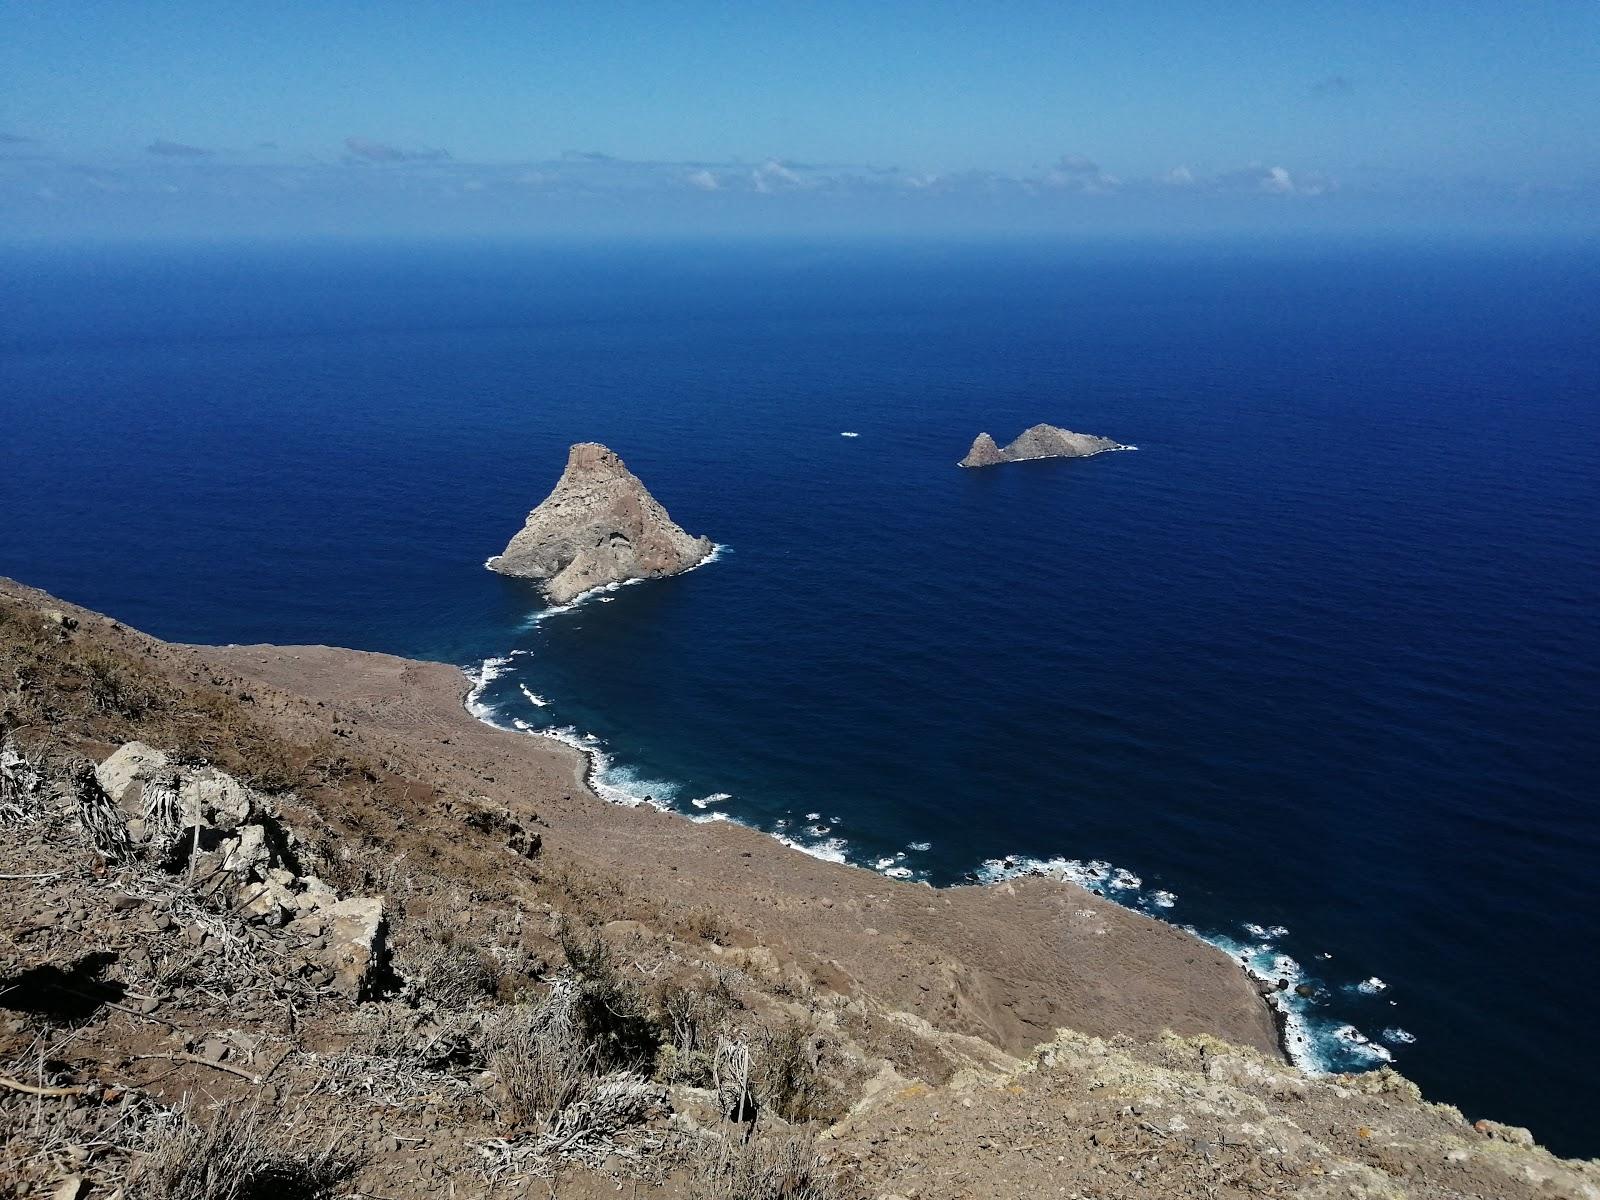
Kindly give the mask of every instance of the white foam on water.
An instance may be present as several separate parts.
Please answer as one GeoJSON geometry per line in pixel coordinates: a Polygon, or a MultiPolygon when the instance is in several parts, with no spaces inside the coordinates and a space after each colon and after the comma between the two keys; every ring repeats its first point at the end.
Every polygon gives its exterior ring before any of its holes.
{"type": "Polygon", "coordinates": [[[857,432],[851,431],[841,432],[840,436],[846,438],[857,438],[861,435],[857,432]]]}
{"type": "Polygon", "coordinates": [[[528,688],[526,684],[519,683],[519,688],[523,695],[529,702],[537,707],[547,707],[550,703],[548,699],[538,695],[528,688]]]}
{"type": "Polygon", "coordinates": [[[640,775],[630,768],[619,767],[598,737],[591,733],[579,733],[574,726],[532,730],[530,735],[549,738],[583,752],[588,762],[586,781],[593,791],[606,801],[628,807],[648,804],[668,812],[673,809],[672,800],[679,786],[670,781],[652,779],[640,775]]]}
{"type": "Polygon", "coordinates": [[[818,837],[826,837],[831,831],[830,826],[820,823],[816,823],[806,827],[806,832],[818,837]]]}
{"type": "Polygon", "coordinates": [[[725,802],[733,798],[730,793],[718,792],[706,796],[691,799],[691,803],[695,808],[704,809],[711,805],[725,802]]]}
{"type": "Polygon", "coordinates": [[[613,582],[581,592],[565,603],[551,605],[529,615],[521,624],[521,629],[530,629],[552,617],[571,612],[592,600],[614,598],[609,595],[624,587],[636,585],[647,581],[641,578],[613,582]]]}
{"type": "Polygon", "coordinates": [[[1387,1048],[1372,1041],[1351,1025],[1345,1024],[1333,1030],[1332,1037],[1359,1051],[1363,1055],[1370,1056],[1381,1062],[1392,1062],[1392,1055],[1387,1048]]]}
{"type": "Polygon", "coordinates": [[[1265,940],[1277,940],[1288,936],[1289,931],[1286,927],[1279,925],[1266,927],[1253,923],[1245,923],[1241,927],[1254,938],[1265,940]]]}
{"type": "Polygon", "coordinates": [[[1356,990],[1366,995],[1376,995],[1388,989],[1388,984],[1380,978],[1373,976],[1355,985],[1356,990]]]}
{"type": "Polygon", "coordinates": [[[911,879],[914,873],[908,868],[901,866],[895,866],[887,869],[882,872],[886,876],[898,879],[911,879]]]}
{"type": "MultiPolygon", "coordinates": [[[[529,615],[521,624],[522,629],[532,628],[550,617],[570,612],[588,602],[597,599],[601,602],[609,602],[615,598],[613,594],[622,588],[652,581],[646,578],[636,578],[604,584],[580,593],[565,603],[548,606],[529,615]]],[[[720,560],[724,554],[733,550],[729,545],[716,543],[701,560],[677,574],[685,574],[720,560]]]]}
{"type": "Polygon", "coordinates": [[[820,820],[821,816],[820,812],[808,812],[805,816],[806,820],[815,822],[820,820]]]}
{"type": "Polygon", "coordinates": [[[1395,1044],[1407,1045],[1415,1043],[1416,1036],[1400,1027],[1386,1027],[1381,1034],[1383,1040],[1395,1044]]]}
{"type": "Polygon", "coordinates": [[[497,714],[493,706],[484,703],[482,697],[491,683],[503,674],[514,656],[509,655],[486,658],[477,669],[462,668],[472,685],[463,701],[468,712],[480,721],[503,728],[495,719],[497,714]]]}
{"type": "Polygon", "coordinates": [[[885,857],[877,860],[874,864],[874,869],[882,871],[894,865],[897,860],[893,857],[885,857]]]}
{"type": "Polygon", "coordinates": [[[779,835],[778,840],[783,844],[820,860],[841,864],[848,864],[847,850],[849,844],[842,838],[826,838],[810,843],[779,835]]]}
{"type": "Polygon", "coordinates": [[[1155,890],[1150,895],[1150,900],[1155,906],[1165,909],[1174,907],[1177,901],[1177,896],[1169,890],[1155,890]]]}
{"type": "Polygon", "coordinates": [[[913,842],[908,844],[907,849],[914,852],[928,852],[932,847],[931,842],[923,842],[913,842]]]}

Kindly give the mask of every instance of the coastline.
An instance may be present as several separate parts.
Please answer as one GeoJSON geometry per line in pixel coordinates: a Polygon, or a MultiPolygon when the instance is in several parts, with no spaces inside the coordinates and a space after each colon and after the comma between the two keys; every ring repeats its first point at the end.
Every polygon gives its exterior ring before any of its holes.
{"type": "MultiPolygon", "coordinates": [[[[477,721],[501,732],[520,734],[553,742],[579,755],[581,783],[604,802],[624,808],[647,806],[675,818],[697,824],[725,822],[759,834],[790,850],[855,871],[938,890],[935,885],[890,874],[884,870],[851,861],[841,852],[822,851],[776,832],[765,831],[723,811],[696,817],[676,807],[669,801],[637,797],[606,781],[605,772],[613,763],[597,736],[577,734],[569,728],[556,730],[538,729],[518,720],[510,727],[498,723],[490,710],[476,711],[475,697],[492,678],[476,681],[468,668],[461,668],[468,684],[462,690],[463,708],[477,721]]],[[[1241,974],[1252,982],[1272,1020],[1279,1055],[1307,1074],[1326,1075],[1339,1073],[1321,1062],[1313,1049],[1313,1036],[1302,1011],[1291,1006],[1283,997],[1293,995],[1294,979],[1287,991],[1276,987],[1276,977],[1252,966],[1250,960],[1191,926],[1162,922],[1235,960],[1241,974]]],[[[997,887],[1008,877],[1056,878],[1045,872],[1025,868],[1013,876],[980,879],[980,887],[997,887]]],[[[1386,1049],[1357,1036],[1382,1056],[1367,1069],[1377,1069],[1393,1059],[1386,1049]]],[[[1098,897],[1102,894],[1074,880],[1063,880],[1098,897]]],[[[508,663],[511,656],[506,656],[486,663],[508,663]]]]}
{"type": "MultiPolygon", "coordinates": [[[[984,888],[1027,876],[1068,883],[1121,908],[1159,922],[1224,955],[1250,983],[1271,1018],[1278,1053],[1310,1076],[1377,1069],[1393,1062],[1391,1050],[1346,1021],[1318,1015],[1312,999],[1295,991],[1304,985],[1321,994],[1303,965],[1273,943],[1289,931],[1242,923],[1250,941],[1170,919],[1166,914],[1178,900],[1170,891],[1146,891],[1138,874],[1099,860],[1042,859],[1020,854],[984,862],[970,874],[984,888]]],[[[723,792],[679,804],[669,793],[676,785],[657,780],[643,795],[607,778],[617,765],[601,737],[570,726],[538,727],[516,716],[508,720],[482,699],[489,685],[529,650],[519,650],[486,659],[476,669],[462,665],[461,707],[474,719],[491,728],[555,743],[578,756],[580,781],[597,799],[624,809],[646,807],[698,825],[725,823],[749,830],[808,857],[897,882],[922,882],[901,864],[906,853],[872,863],[852,860],[843,841],[822,823],[806,829],[815,839],[809,844],[787,828],[765,829],[724,810],[706,811],[710,804],[732,799],[723,792]]],[[[525,619],[525,628],[570,611],[645,579],[634,579],[592,588],[565,603],[542,608],[525,619]]],[[[729,547],[718,544],[688,571],[717,560],[729,547]]],[[[1402,1028],[1384,1030],[1399,1045],[1415,1040],[1402,1028]]],[[[522,694],[538,708],[550,702],[520,683],[522,694]]],[[[1138,448],[1120,445],[1098,453],[1138,448]]]]}
{"type": "MultiPolygon", "coordinates": [[[[752,832],[788,850],[877,879],[922,886],[932,891],[950,890],[913,878],[905,868],[850,861],[837,838],[810,846],[780,831],[765,830],[723,810],[694,815],[667,798],[632,793],[606,779],[615,762],[598,735],[581,733],[574,727],[538,728],[515,716],[506,724],[494,707],[482,701],[485,692],[517,659],[532,653],[525,650],[487,658],[477,669],[461,666],[460,703],[463,711],[480,724],[501,733],[517,734],[559,746],[577,756],[576,778],[598,800],[625,810],[645,808],[694,825],[722,823],[752,832]]],[[[1024,877],[1057,881],[1160,924],[1224,955],[1251,984],[1271,1022],[1277,1054],[1307,1074],[1335,1073],[1317,1059],[1304,1013],[1285,1001],[1299,977],[1297,963],[1289,990],[1276,988],[1274,976],[1257,968],[1237,945],[1222,944],[1191,926],[1174,923],[1125,903],[1096,885],[1097,880],[1082,871],[1050,870],[1036,859],[1016,858],[1014,872],[985,870],[1000,865],[992,861],[972,873],[980,888],[995,888],[1024,877]]],[[[536,624],[640,580],[628,580],[592,589],[563,604],[549,606],[531,615],[525,624],[536,624]]],[[[1104,863],[1091,863],[1101,877],[1138,890],[1142,885],[1137,876],[1104,863]]],[[[700,808],[732,797],[721,794],[689,802],[700,808]]],[[[718,545],[690,571],[716,559],[727,547],[718,545]]],[[[1169,908],[1176,898],[1165,892],[1155,892],[1155,903],[1169,908]]],[[[549,703],[520,684],[524,696],[541,708],[549,703]]],[[[1388,1060],[1386,1056],[1370,1065],[1375,1069],[1388,1060]]]]}
{"type": "MultiPolygon", "coordinates": [[[[114,661],[159,688],[156,724],[144,730],[86,717],[77,749],[98,760],[131,733],[157,747],[181,744],[159,705],[192,694],[246,707],[250,746],[368,766],[273,794],[296,827],[362,841],[367,884],[397,899],[400,938],[424,936],[410,919],[444,897],[462,916],[549,942],[560,909],[624,952],[690,956],[772,999],[781,1013],[801,1008],[853,1057],[831,1067],[856,1099],[824,1136],[833,1144],[880,1145],[885,1121],[904,1134],[903,1108],[972,1114],[975,1129],[938,1128],[938,1145],[988,1148],[989,1112],[1034,1088],[1062,1100],[1059,1137],[1132,1114],[1148,1125],[1152,1102],[1210,1122],[1223,1110],[1267,1162],[1281,1164],[1286,1137],[1309,1151],[1309,1178],[1325,1178],[1329,1151],[1305,1136],[1369,1126],[1380,1141],[1354,1143],[1354,1151],[1404,1149],[1402,1167],[1420,1180],[1443,1161],[1488,1173],[1484,1188],[1449,1194],[1498,1195],[1499,1168],[1584,1172],[1591,1164],[1558,1162],[1528,1132],[1425,1100],[1415,1085],[1392,1071],[1317,1080],[1285,1062],[1277,1021],[1238,964],[1191,933],[1124,908],[1071,880],[1027,872],[982,885],[920,886],[794,851],[767,834],[727,820],[679,820],[681,813],[607,803],[587,785],[602,764],[582,746],[508,733],[466,709],[476,684],[454,666],[323,646],[169,645],[100,615],[0,579],[0,601],[32,605],[36,623],[82,655],[110,645],[114,661]],[[1507,1150],[1535,1156],[1501,1164],[1507,1150]]],[[[92,1053],[127,1053],[98,1043],[92,1053]]]]}
{"type": "Polygon", "coordinates": [[[1230,958],[1174,926],[1141,916],[1068,882],[1024,877],[998,886],[965,885],[934,889],[800,852],[731,819],[694,820],[648,805],[628,807],[605,801],[585,784],[592,762],[582,747],[485,724],[464,707],[471,684],[458,667],[325,647],[184,647],[199,664],[243,676],[254,690],[276,689],[359,729],[368,748],[539,823],[547,844],[604,873],[625,864],[631,883],[683,912],[712,907],[739,931],[737,944],[767,946],[819,985],[849,994],[862,990],[948,1032],[976,1036],[1015,1054],[1024,1054],[1065,1027],[1093,1036],[1211,1035],[1283,1059],[1275,1024],[1257,989],[1230,958]]]}
{"type": "Polygon", "coordinates": [[[5,582],[0,595],[78,620],[85,629],[123,641],[147,669],[182,681],[220,680],[248,699],[253,718],[300,746],[329,741],[419,784],[370,817],[383,823],[389,855],[427,859],[459,831],[461,816],[448,796],[463,795],[541,832],[545,860],[599,881],[613,880],[664,913],[712,914],[726,933],[715,945],[727,964],[786,978],[819,995],[859,996],[947,1034],[970,1036],[1021,1058],[1065,1028],[1089,1037],[1209,1036],[1283,1060],[1275,1024],[1257,989],[1230,958],[1177,927],[1137,914],[1070,882],[1024,876],[995,886],[963,885],[934,889],[801,853],[732,820],[689,821],[651,806],[625,807],[604,801],[584,784],[590,760],[574,747],[489,726],[464,707],[471,685],[457,666],[326,646],[170,644],[31,588],[5,582]]]}

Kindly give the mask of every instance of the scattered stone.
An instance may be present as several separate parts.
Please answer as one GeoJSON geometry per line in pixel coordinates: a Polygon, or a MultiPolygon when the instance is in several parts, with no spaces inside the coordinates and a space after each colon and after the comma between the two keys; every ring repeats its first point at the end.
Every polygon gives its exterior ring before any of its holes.
{"type": "Polygon", "coordinates": [[[129,816],[142,814],[143,785],[168,771],[168,757],[162,752],[154,749],[143,743],[135,741],[121,747],[96,768],[95,777],[110,800],[129,816]]]}
{"type": "Polygon", "coordinates": [[[259,807],[254,793],[229,775],[212,768],[199,768],[184,772],[179,792],[179,798],[184,821],[189,826],[206,825],[232,831],[259,814],[259,807]]]}
{"type": "Polygon", "coordinates": [[[333,973],[334,987],[353,1000],[365,998],[374,992],[386,952],[386,925],[383,901],[379,898],[355,897],[328,906],[323,910],[330,923],[328,945],[323,959],[333,973]]]}
{"type": "Polygon", "coordinates": [[[1480,1119],[1474,1123],[1473,1128],[1486,1138],[1524,1148],[1532,1148],[1536,1143],[1530,1130],[1522,1127],[1511,1126],[1487,1119],[1480,1119]]]}

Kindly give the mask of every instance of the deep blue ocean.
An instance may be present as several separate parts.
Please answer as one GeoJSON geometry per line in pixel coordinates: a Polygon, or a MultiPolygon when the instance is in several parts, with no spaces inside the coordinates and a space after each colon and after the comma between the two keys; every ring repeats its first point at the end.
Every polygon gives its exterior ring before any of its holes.
{"type": "Polygon", "coordinates": [[[173,640],[330,643],[452,661],[477,674],[480,710],[506,726],[560,730],[600,752],[608,791],[761,826],[819,853],[940,885],[1030,868],[1057,871],[1230,947],[1263,973],[1316,987],[1294,1018],[1308,1065],[1349,1068],[1392,1060],[1437,1099],[1521,1125],[1564,1153],[1600,1154],[1596,867],[1600,810],[1600,251],[1558,243],[1387,242],[484,244],[19,249],[0,252],[0,570],[173,640]],[[548,612],[532,586],[482,569],[551,486],[574,440],[609,443],[687,528],[726,547],[703,569],[548,612]],[[1122,440],[1138,451],[969,472],[954,466],[980,429],[1004,442],[1038,420],[1122,440]]]}

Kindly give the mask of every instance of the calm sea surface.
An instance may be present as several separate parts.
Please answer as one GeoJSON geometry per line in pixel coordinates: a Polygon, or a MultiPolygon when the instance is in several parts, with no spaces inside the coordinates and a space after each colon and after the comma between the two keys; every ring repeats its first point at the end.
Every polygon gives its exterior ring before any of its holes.
{"type": "Polygon", "coordinates": [[[1269,974],[1316,987],[1294,1016],[1307,1064],[1348,1068],[1392,1060],[1437,1099],[1520,1124],[1565,1153],[1600,1154],[1596,866],[1600,813],[1600,255],[1558,244],[1389,244],[348,246],[0,251],[0,570],[174,640],[331,643],[450,660],[478,673],[480,710],[506,726],[557,729],[601,752],[609,792],[758,825],[818,853],[938,884],[1047,868],[1208,936],[1269,974]],[[685,526],[727,548],[700,571],[547,612],[533,588],[482,569],[550,487],[573,440],[611,444],[685,526]],[[1037,420],[1116,438],[1139,451],[965,473],[953,466],[979,429],[1006,441],[1037,420]]]}

